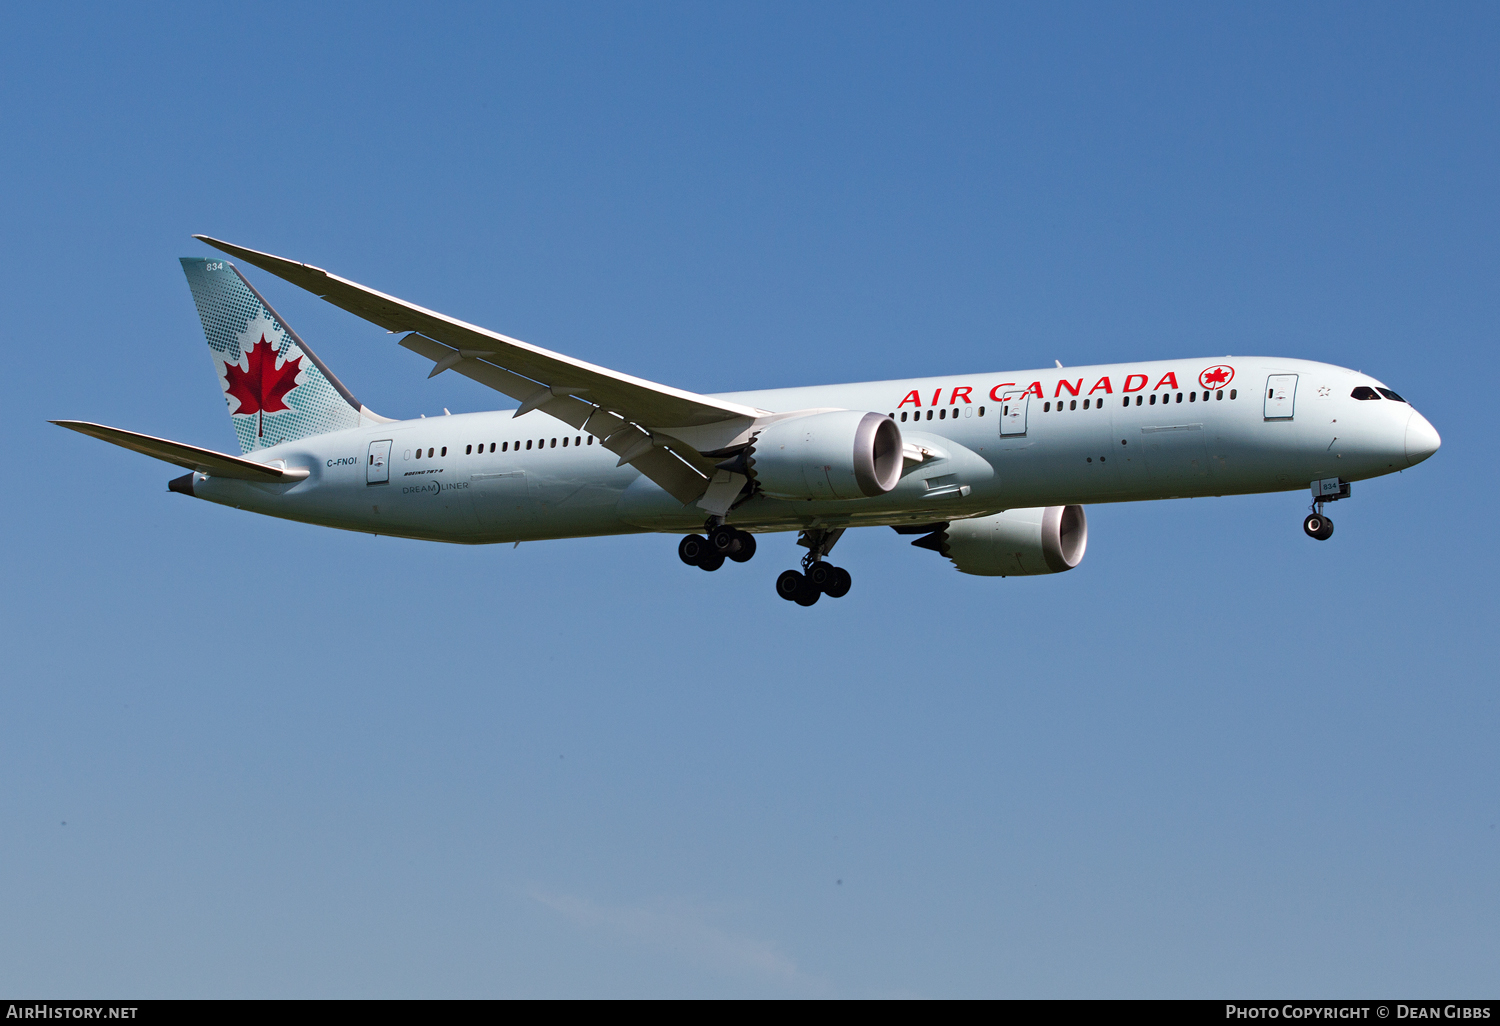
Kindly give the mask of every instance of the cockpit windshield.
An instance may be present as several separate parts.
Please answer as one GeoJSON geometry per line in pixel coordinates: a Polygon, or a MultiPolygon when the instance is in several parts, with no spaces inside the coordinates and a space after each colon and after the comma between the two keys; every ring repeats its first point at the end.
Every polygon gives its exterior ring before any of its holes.
{"type": "Polygon", "coordinates": [[[1379,400],[1380,396],[1374,389],[1368,386],[1358,386],[1351,393],[1352,398],[1359,400],[1379,400]]]}
{"type": "Polygon", "coordinates": [[[1377,389],[1384,397],[1390,400],[1404,403],[1405,401],[1401,396],[1387,388],[1381,387],[1377,389]]]}

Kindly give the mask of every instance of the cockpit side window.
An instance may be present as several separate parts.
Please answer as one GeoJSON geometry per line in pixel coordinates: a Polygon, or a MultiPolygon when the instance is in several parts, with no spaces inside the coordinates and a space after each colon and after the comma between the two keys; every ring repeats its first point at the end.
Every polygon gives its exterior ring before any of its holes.
{"type": "Polygon", "coordinates": [[[1377,390],[1387,399],[1398,402],[1406,402],[1402,397],[1393,391],[1387,388],[1382,387],[1377,390]]]}
{"type": "Polygon", "coordinates": [[[1351,396],[1358,400],[1379,400],[1380,396],[1373,388],[1366,386],[1358,386],[1352,391],[1351,396]]]}

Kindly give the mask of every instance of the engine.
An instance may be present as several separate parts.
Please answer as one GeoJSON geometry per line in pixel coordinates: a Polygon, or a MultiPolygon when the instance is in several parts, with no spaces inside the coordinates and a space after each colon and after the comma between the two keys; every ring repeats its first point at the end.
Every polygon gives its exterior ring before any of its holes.
{"type": "Polygon", "coordinates": [[[788,499],[855,499],[880,495],[891,491],[900,479],[903,463],[903,443],[898,426],[887,415],[858,411],[834,411],[776,421],[758,433],[745,464],[763,492],[769,496],[788,499]]]}
{"type": "Polygon", "coordinates": [[[1015,576],[1049,574],[1070,570],[1081,562],[1087,545],[1087,520],[1082,506],[1072,505],[1010,510],[986,517],[955,521],[912,544],[933,549],[951,560],[964,573],[986,576],[1015,576]]]}

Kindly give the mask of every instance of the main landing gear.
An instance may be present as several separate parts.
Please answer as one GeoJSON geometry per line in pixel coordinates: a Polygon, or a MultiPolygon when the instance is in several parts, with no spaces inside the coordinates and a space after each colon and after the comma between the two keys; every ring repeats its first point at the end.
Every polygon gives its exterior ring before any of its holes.
{"type": "Polygon", "coordinates": [[[753,535],[721,523],[710,521],[705,535],[688,535],[681,540],[678,551],[683,562],[706,571],[714,571],[720,568],[727,559],[743,563],[752,558],[756,550],[756,541],[753,535]]]}
{"type": "Polygon", "coordinates": [[[802,559],[802,571],[787,570],[778,577],[775,587],[779,596],[803,606],[812,606],[824,593],[833,598],[840,598],[848,593],[853,581],[847,570],[828,563],[823,557],[827,555],[843,532],[841,528],[836,530],[810,529],[801,533],[797,542],[810,550],[802,559]]]}
{"type": "Polygon", "coordinates": [[[1323,512],[1324,503],[1350,497],[1351,485],[1336,478],[1316,480],[1311,483],[1312,495],[1311,513],[1304,519],[1303,530],[1311,538],[1322,541],[1330,539],[1334,531],[1334,524],[1323,512]]]}

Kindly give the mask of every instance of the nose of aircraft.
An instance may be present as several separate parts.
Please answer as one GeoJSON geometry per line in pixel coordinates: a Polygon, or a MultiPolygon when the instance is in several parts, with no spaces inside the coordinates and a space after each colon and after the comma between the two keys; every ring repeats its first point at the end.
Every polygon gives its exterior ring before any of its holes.
{"type": "Polygon", "coordinates": [[[1414,465],[1423,461],[1436,452],[1442,443],[1438,433],[1428,421],[1418,412],[1412,411],[1407,424],[1405,439],[1406,456],[1409,464],[1414,465]]]}

